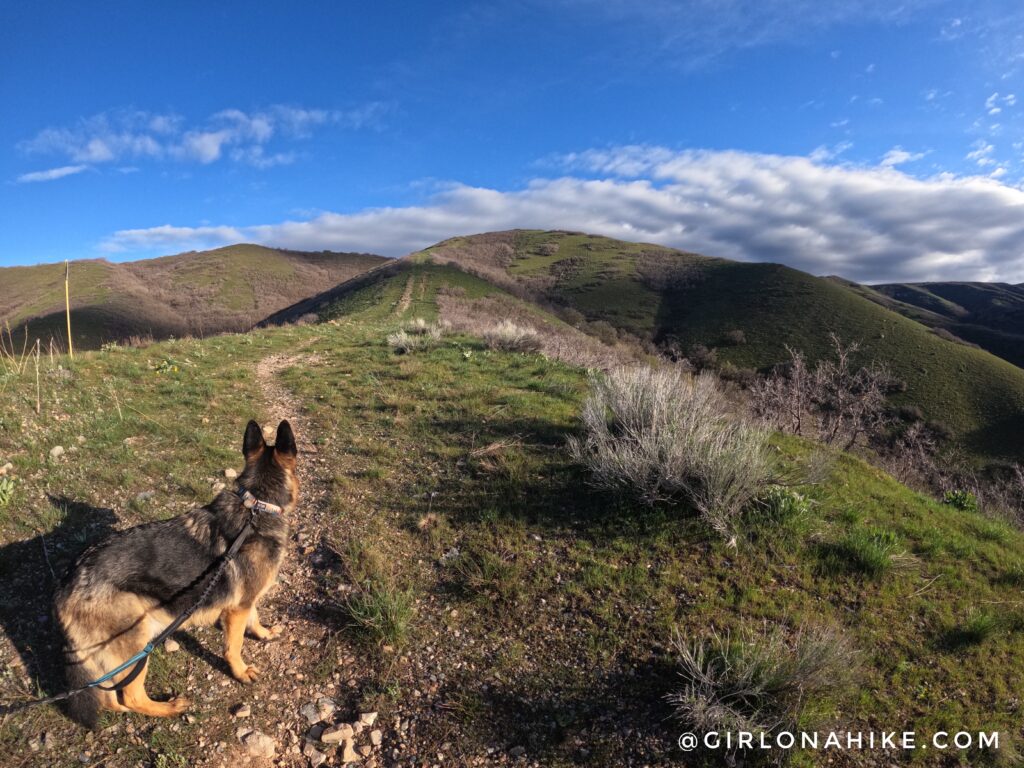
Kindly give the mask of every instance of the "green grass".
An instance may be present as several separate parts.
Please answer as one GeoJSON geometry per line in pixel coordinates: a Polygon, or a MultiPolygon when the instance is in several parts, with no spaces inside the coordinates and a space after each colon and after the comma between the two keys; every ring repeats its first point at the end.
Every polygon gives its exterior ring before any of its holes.
{"type": "Polygon", "coordinates": [[[382,644],[401,645],[407,639],[413,612],[413,598],[411,592],[386,583],[372,581],[349,596],[346,600],[344,606],[349,620],[354,627],[373,641],[382,644]]]}
{"type": "MultiPolygon", "coordinates": [[[[46,615],[51,581],[43,551],[57,572],[107,529],[167,517],[211,498],[210,481],[240,463],[238,443],[247,419],[270,417],[251,370],[266,355],[301,356],[274,379],[295,395],[317,454],[299,454],[329,491],[324,507],[300,509],[334,542],[338,555],[320,564],[304,604],[276,608],[316,614],[287,652],[288,672],[270,672],[249,691],[260,695],[252,721],[269,728],[296,718],[293,702],[269,697],[287,684],[307,693],[340,675],[356,680],[348,704],[371,699],[387,724],[397,712],[415,712],[417,754],[434,754],[451,741],[472,755],[496,744],[529,744],[531,760],[558,768],[579,763],[578,740],[588,745],[590,765],[661,764],[678,759],[663,697],[679,684],[668,645],[675,628],[687,635],[824,625],[842,633],[864,658],[854,693],[823,713],[856,731],[882,722],[910,731],[1020,729],[1014,702],[1024,699],[1024,635],[1007,624],[951,652],[943,641],[950,629],[974,623],[971,610],[1020,602],[1022,532],[917,494],[854,456],[830,452],[831,466],[820,484],[800,486],[750,512],[751,533],[731,549],[685,508],[646,508],[594,489],[565,451],[587,389],[586,372],[538,356],[488,351],[478,339],[454,335],[412,355],[394,355],[384,338],[413,317],[436,318],[433,293],[445,283],[487,292],[488,283],[436,265],[422,264],[348,294],[323,324],[85,354],[44,373],[42,411],[36,415],[33,377],[0,381],[0,460],[15,463],[16,497],[0,511],[0,580],[11,599],[0,605],[0,627],[34,661],[58,653],[37,616],[46,615]],[[836,568],[822,568],[822,542],[840,547],[836,568]],[[396,311],[411,276],[414,282],[408,310],[396,311]],[[617,728],[591,727],[610,721],[635,730],[627,740],[617,728]],[[54,444],[68,449],[62,461],[47,460],[54,444]],[[132,506],[139,491],[154,490],[152,500],[132,506]]],[[[133,723],[167,760],[200,758],[199,738],[235,745],[237,724],[227,712],[244,694],[215,682],[222,673],[206,659],[182,652],[162,655],[159,686],[178,691],[216,676],[193,724],[115,717],[113,723],[133,723]]],[[[62,744],[58,764],[70,765],[87,746],[84,736],[49,708],[0,724],[0,748],[12,766],[50,765],[54,755],[30,752],[26,740],[47,730],[62,744]]],[[[116,750],[153,761],[122,728],[91,744],[95,759],[117,764],[116,750]]],[[[819,448],[799,438],[772,438],[785,470],[812,463],[819,448]]],[[[0,699],[24,695],[25,672],[0,664],[0,699]]],[[[911,764],[938,765],[929,751],[905,756],[911,764]]],[[[219,635],[199,633],[197,642],[216,652],[219,635]]],[[[310,558],[292,543],[288,558],[310,558]]]]}
{"type": "Polygon", "coordinates": [[[892,568],[899,549],[897,537],[889,531],[856,528],[834,543],[826,544],[822,547],[822,567],[825,572],[834,575],[845,573],[860,574],[873,579],[878,579],[892,568]]]}
{"type": "Polygon", "coordinates": [[[951,650],[958,650],[970,646],[980,645],[991,639],[1003,628],[1002,623],[996,615],[990,611],[973,609],[963,621],[948,631],[942,639],[942,645],[951,650]]]}

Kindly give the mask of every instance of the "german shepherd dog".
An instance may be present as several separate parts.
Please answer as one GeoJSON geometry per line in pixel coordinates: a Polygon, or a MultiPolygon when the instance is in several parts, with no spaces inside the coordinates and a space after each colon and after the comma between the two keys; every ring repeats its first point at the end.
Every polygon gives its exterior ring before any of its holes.
{"type": "MultiPolygon", "coordinates": [[[[237,493],[226,489],[207,505],[171,519],[130,528],[83,552],[59,588],[55,598],[55,615],[64,634],[67,683],[74,687],[83,686],[112,670],[139,651],[200,597],[217,564],[251,517],[239,494],[247,491],[256,499],[278,506],[284,515],[292,513],[298,501],[299,486],[295,471],[297,447],[289,422],[280,422],[273,447],[266,444],[259,424],[249,421],[242,444],[246,467],[237,480],[237,493]]],[[[255,603],[274,583],[287,546],[288,528],[283,515],[265,508],[253,513],[253,528],[209,595],[184,626],[213,624],[219,618],[224,634],[224,658],[238,682],[251,683],[260,673],[240,656],[245,631],[260,640],[276,640],[281,631],[262,626],[255,603]]],[[[119,692],[90,689],[69,699],[69,714],[81,723],[95,728],[100,710],[131,711],[151,716],[173,716],[184,712],[191,702],[181,697],[158,703],[147,696],[144,671],[119,692]]],[[[115,676],[114,681],[127,677],[128,671],[115,676]]]]}

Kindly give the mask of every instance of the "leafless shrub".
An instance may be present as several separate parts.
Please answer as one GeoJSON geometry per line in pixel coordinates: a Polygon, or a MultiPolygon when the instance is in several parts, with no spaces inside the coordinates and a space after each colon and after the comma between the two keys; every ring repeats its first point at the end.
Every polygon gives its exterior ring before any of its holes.
{"type": "Polygon", "coordinates": [[[745,332],[740,329],[735,329],[727,331],[724,335],[723,334],[725,342],[731,345],[736,346],[742,345],[746,343],[746,339],[745,332]]]}
{"type": "Polygon", "coordinates": [[[729,362],[724,362],[718,369],[718,374],[721,379],[732,382],[744,389],[750,388],[759,380],[757,372],[754,368],[739,367],[729,362]]]}
{"type": "Polygon", "coordinates": [[[588,322],[581,328],[586,332],[596,337],[603,343],[607,345],[614,345],[619,339],[619,333],[617,328],[606,321],[602,320],[596,320],[598,321],[588,322]]]}
{"type": "Polygon", "coordinates": [[[518,324],[510,320],[505,320],[484,330],[483,337],[489,348],[505,351],[526,352],[539,352],[542,348],[542,341],[539,333],[532,327],[518,324]]]}
{"type": "Polygon", "coordinates": [[[582,415],[584,437],[570,439],[570,450],[574,458],[589,467],[598,485],[627,489],[649,504],[680,497],[687,499],[717,532],[732,538],[736,516],[770,479],[773,470],[767,453],[767,435],[744,418],[733,413],[716,377],[708,373],[696,377],[671,369],[656,370],[637,366],[615,368],[605,376],[595,376],[582,415]]]}
{"type": "Polygon", "coordinates": [[[677,717],[687,730],[699,733],[746,731],[769,736],[780,731],[796,731],[808,703],[836,694],[848,684],[857,665],[857,654],[843,636],[833,629],[802,629],[791,638],[778,628],[757,633],[748,633],[737,637],[712,631],[708,636],[692,639],[685,638],[677,632],[673,642],[684,687],[667,697],[677,717]]]}
{"type": "Polygon", "coordinates": [[[714,348],[709,348],[702,344],[699,343],[692,345],[686,357],[697,371],[702,371],[716,367],[718,359],[717,352],[714,348]]]}
{"type": "Polygon", "coordinates": [[[154,337],[150,334],[145,334],[143,335],[132,335],[128,337],[125,343],[125,346],[136,348],[142,348],[150,346],[154,343],[154,337]]]}
{"type": "Polygon", "coordinates": [[[578,310],[574,308],[566,306],[560,306],[554,309],[557,316],[564,322],[573,327],[577,327],[586,322],[586,318],[584,314],[578,310]]]}
{"type": "Polygon", "coordinates": [[[296,320],[295,324],[301,326],[315,324],[319,322],[319,316],[315,313],[311,312],[302,315],[296,320]]]}
{"type": "Polygon", "coordinates": [[[954,484],[969,488],[978,498],[984,511],[996,517],[1006,519],[1019,527],[1024,527],[1024,466],[1016,463],[994,469],[989,477],[982,481],[966,482],[962,477],[954,480],[954,484]]]}
{"type": "Polygon", "coordinates": [[[852,447],[860,436],[878,424],[884,417],[886,395],[895,379],[885,367],[875,364],[866,367],[854,368],[851,357],[858,351],[859,346],[856,342],[845,345],[833,334],[834,359],[821,361],[816,368],[813,376],[812,400],[820,414],[822,439],[828,445],[844,439],[847,448],[852,447]]]}
{"type": "Polygon", "coordinates": [[[856,343],[845,344],[833,334],[834,358],[820,361],[813,370],[809,369],[802,353],[787,347],[791,359],[751,387],[751,404],[755,413],[774,427],[783,431],[815,437],[829,445],[842,442],[848,450],[860,438],[886,421],[886,395],[895,388],[896,380],[885,367],[874,364],[857,368],[853,365],[852,358],[859,348],[856,343]]]}
{"type": "MultiPolygon", "coordinates": [[[[554,278],[556,282],[563,282],[572,279],[580,274],[585,263],[585,259],[577,255],[561,259],[553,262],[549,265],[548,272],[554,278]]],[[[557,298],[557,294],[551,298],[557,298]]]]}
{"type": "Polygon", "coordinates": [[[917,484],[938,488],[944,486],[943,477],[945,469],[938,460],[942,439],[923,422],[919,420],[900,425],[884,435],[876,436],[874,440],[875,447],[885,469],[897,479],[906,484],[917,484]]]}

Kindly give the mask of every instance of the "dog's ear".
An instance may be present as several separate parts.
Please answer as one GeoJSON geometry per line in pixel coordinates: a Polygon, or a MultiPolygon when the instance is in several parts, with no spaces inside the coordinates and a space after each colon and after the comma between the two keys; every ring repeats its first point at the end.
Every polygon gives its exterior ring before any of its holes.
{"type": "Polygon", "coordinates": [[[263,435],[262,429],[254,420],[250,420],[247,425],[243,441],[243,454],[247,460],[254,458],[265,449],[266,445],[263,435]]]}
{"type": "Polygon", "coordinates": [[[297,454],[297,448],[295,438],[288,420],[282,420],[278,427],[275,442],[275,452],[294,458],[297,454]]]}

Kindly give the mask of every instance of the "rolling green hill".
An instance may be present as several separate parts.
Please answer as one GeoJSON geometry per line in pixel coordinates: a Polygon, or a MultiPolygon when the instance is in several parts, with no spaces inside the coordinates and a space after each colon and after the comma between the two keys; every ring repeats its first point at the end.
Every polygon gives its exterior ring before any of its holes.
{"type": "MultiPolygon", "coordinates": [[[[213,627],[180,631],[178,652],[156,651],[146,682],[155,698],[187,693],[194,705],[187,718],[162,720],[110,714],[101,733],[86,735],[50,706],[29,710],[0,720],[0,747],[12,768],[79,764],[180,766],[245,758],[239,736],[252,728],[274,738],[280,763],[305,763],[305,738],[339,764],[337,747],[318,743],[303,708],[327,695],[337,705],[331,724],[375,711],[383,745],[372,753],[378,764],[420,765],[669,766],[692,763],[675,745],[681,730],[664,698],[683,685],[670,639],[729,634],[829,628],[856,651],[853,686],[813,705],[810,728],[869,731],[999,730],[1001,752],[834,750],[829,765],[1003,765],[998,757],[1019,751],[1024,674],[1024,614],[1020,605],[1024,533],[1002,522],[927,499],[855,457],[824,448],[830,459],[818,482],[794,489],[810,500],[805,512],[777,519],[751,509],[737,549],[709,530],[684,504],[648,507],[595,488],[567,451],[588,387],[586,370],[534,354],[493,351],[471,334],[449,334],[407,354],[396,354],[385,339],[418,316],[433,322],[449,295],[481,308],[489,301],[520,302],[509,289],[421,256],[378,270],[322,303],[323,323],[90,352],[44,365],[41,409],[32,372],[7,374],[0,403],[0,463],[12,462],[13,492],[0,509],[0,580],[8,597],[0,606],[0,702],[60,691],[58,648],[48,616],[53,582],[79,551],[112,529],[165,518],[210,500],[226,468],[240,467],[239,440],[247,420],[293,419],[303,491],[279,584],[259,606],[265,623],[285,625],[283,642],[244,644],[244,654],[264,674],[249,688],[234,684],[218,660],[222,633],[213,627]],[[233,716],[241,704],[250,706],[245,720],[233,716]]],[[[818,449],[803,440],[776,435],[773,448],[785,471],[806,465],[818,449]]],[[[821,765],[823,752],[797,754],[796,766],[821,765]]]]}
{"type": "Polygon", "coordinates": [[[926,326],[863,296],[863,291],[779,265],[734,262],[652,245],[561,231],[514,231],[454,238],[407,257],[413,261],[429,261],[457,266],[504,290],[548,305],[585,331],[606,335],[607,326],[656,344],[675,339],[685,351],[697,343],[716,349],[719,361],[764,370],[787,358],[787,345],[802,351],[813,361],[830,352],[829,333],[862,344],[861,360],[885,363],[908,387],[896,400],[921,406],[928,418],[945,423],[975,454],[992,457],[1024,457],[1024,370],[985,351],[941,338],[926,326]],[[730,332],[742,331],[745,343],[730,342],[730,332]]]}
{"type": "MultiPolygon", "coordinates": [[[[100,260],[76,261],[70,265],[73,335],[76,346],[85,349],[134,336],[165,337],[187,335],[203,335],[244,329],[271,312],[377,265],[383,258],[366,254],[296,252],[251,245],[237,245],[213,250],[118,264],[100,260]]],[[[64,264],[0,268],[0,324],[9,324],[20,347],[26,327],[31,341],[38,337],[46,344],[52,338],[64,346],[66,334],[64,312],[64,264]]]]}
{"type": "Polygon", "coordinates": [[[1024,368],[1024,286],[998,283],[951,282],[947,283],[887,284],[864,287],[864,295],[930,327],[947,331],[1019,366],[1024,368]]]}

